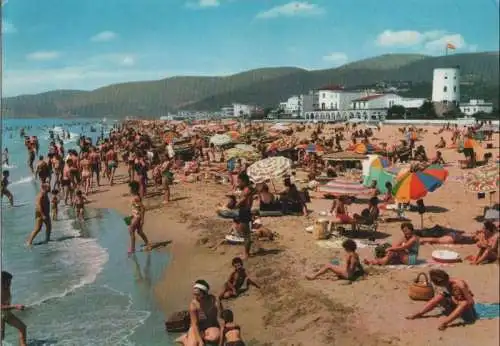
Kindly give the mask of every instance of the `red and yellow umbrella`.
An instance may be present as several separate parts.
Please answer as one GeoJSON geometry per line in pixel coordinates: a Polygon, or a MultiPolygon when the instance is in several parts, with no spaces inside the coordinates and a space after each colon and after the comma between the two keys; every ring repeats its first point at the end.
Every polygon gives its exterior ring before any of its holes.
{"type": "Polygon", "coordinates": [[[420,199],[427,195],[428,192],[433,192],[442,185],[448,176],[448,171],[439,165],[432,165],[421,171],[415,171],[411,170],[398,179],[393,189],[394,198],[399,201],[406,202],[420,199]]]}

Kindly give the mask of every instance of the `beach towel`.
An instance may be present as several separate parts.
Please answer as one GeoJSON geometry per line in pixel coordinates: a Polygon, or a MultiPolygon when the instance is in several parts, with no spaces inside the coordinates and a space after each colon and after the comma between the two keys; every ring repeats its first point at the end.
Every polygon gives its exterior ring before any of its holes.
{"type": "MultiPolygon", "coordinates": [[[[342,249],[342,245],[343,241],[348,238],[346,238],[340,237],[342,238],[338,238],[329,240],[322,240],[316,241],[316,243],[319,247],[323,248],[334,249],[342,249]]],[[[356,244],[358,249],[363,248],[365,248],[371,246],[376,246],[371,244],[370,244],[361,240],[355,239],[356,244]]]]}
{"type": "Polygon", "coordinates": [[[479,317],[479,319],[495,319],[500,318],[500,304],[498,303],[476,303],[475,305],[475,309],[479,317]]]}
{"type": "Polygon", "coordinates": [[[421,259],[417,259],[417,264],[413,265],[388,265],[384,266],[384,268],[400,270],[404,269],[419,268],[437,268],[450,267],[454,266],[454,264],[437,262],[431,259],[429,260],[421,259]]]}

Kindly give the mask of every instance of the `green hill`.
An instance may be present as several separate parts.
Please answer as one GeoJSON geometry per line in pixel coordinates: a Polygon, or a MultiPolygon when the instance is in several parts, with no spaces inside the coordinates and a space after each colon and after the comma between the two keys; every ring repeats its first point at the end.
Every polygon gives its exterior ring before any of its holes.
{"type": "Polygon", "coordinates": [[[45,117],[75,115],[83,117],[93,117],[114,116],[119,117],[132,116],[157,117],[180,109],[193,110],[218,110],[221,106],[236,102],[257,104],[261,106],[273,106],[294,94],[305,93],[312,89],[331,84],[353,87],[364,85],[372,85],[384,81],[402,81],[411,82],[414,86],[407,94],[429,97],[431,93],[432,72],[433,68],[460,66],[463,81],[467,82],[463,94],[464,100],[470,96],[488,99],[498,105],[499,52],[485,52],[433,57],[411,54],[400,54],[384,55],[355,62],[333,69],[309,71],[292,67],[266,68],[248,71],[226,77],[174,77],[155,81],[133,82],[110,85],[91,91],[77,91],[69,90],[53,91],[35,95],[25,95],[3,99],[2,107],[5,115],[13,117],[36,116],[45,117]]]}

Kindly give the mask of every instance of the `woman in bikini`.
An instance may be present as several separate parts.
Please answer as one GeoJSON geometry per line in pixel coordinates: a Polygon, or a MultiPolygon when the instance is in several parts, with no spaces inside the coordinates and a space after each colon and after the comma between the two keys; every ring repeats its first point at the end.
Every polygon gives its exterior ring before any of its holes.
{"type": "Polygon", "coordinates": [[[220,344],[221,330],[221,325],[219,318],[222,307],[219,300],[209,292],[210,285],[204,280],[197,280],[193,287],[193,298],[189,307],[189,313],[191,321],[189,331],[184,335],[175,340],[185,346],[202,346],[207,343],[214,344],[220,344]]]}
{"type": "Polygon", "coordinates": [[[80,172],[82,180],[81,181],[81,185],[85,192],[85,195],[88,195],[89,191],[91,187],[91,178],[92,174],[91,169],[91,163],[89,159],[88,158],[88,154],[83,152],[83,156],[80,162],[80,172]]]}
{"type": "Polygon", "coordinates": [[[149,241],[146,235],[143,230],[144,221],[145,217],[145,208],[143,204],[142,199],[139,194],[139,187],[137,182],[129,182],[130,191],[132,198],[132,218],[129,227],[130,243],[130,247],[127,253],[131,254],[135,252],[135,232],[141,237],[144,242],[146,250],[151,250],[151,246],[149,241]]]}
{"type": "Polygon", "coordinates": [[[60,187],[60,182],[62,175],[62,167],[64,163],[61,157],[57,152],[51,157],[50,162],[51,166],[52,164],[52,171],[54,179],[54,183],[53,188],[55,189],[59,189],[60,187]]]}
{"type": "Polygon", "coordinates": [[[403,238],[391,246],[390,248],[386,249],[386,254],[383,258],[370,260],[364,260],[364,263],[368,265],[385,265],[394,264],[415,265],[417,261],[419,249],[419,237],[414,234],[414,228],[412,224],[408,222],[401,223],[401,229],[403,233],[403,238]]]}
{"type": "Polygon", "coordinates": [[[429,277],[433,284],[440,288],[439,293],[426,304],[421,311],[405,318],[412,320],[420,318],[437,307],[442,307],[444,316],[446,316],[438,326],[438,330],[444,330],[456,319],[461,318],[465,324],[471,324],[475,322],[478,317],[474,307],[474,297],[468,285],[464,280],[456,278],[451,278],[445,271],[438,269],[432,269],[429,273],[429,277]]]}

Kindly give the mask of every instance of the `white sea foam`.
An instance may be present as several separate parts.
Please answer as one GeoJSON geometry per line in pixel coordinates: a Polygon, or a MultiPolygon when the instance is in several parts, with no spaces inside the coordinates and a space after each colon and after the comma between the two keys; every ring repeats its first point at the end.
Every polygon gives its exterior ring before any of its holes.
{"type": "Polygon", "coordinates": [[[10,183],[9,186],[15,186],[17,185],[29,183],[34,181],[34,177],[33,176],[29,176],[27,177],[23,177],[20,179],[10,183]]]}

